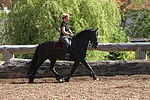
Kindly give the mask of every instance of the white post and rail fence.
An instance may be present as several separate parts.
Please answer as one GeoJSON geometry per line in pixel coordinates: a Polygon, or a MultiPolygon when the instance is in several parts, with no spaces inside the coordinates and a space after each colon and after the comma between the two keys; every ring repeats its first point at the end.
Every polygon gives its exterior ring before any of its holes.
{"type": "MultiPolygon", "coordinates": [[[[88,50],[96,50],[110,52],[128,51],[134,51],[135,53],[135,59],[146,59],[147,53],[146,55],[146,51],[150,51],[150,43],[146,42],[141,42],[143,43],[100,43],[98,44],[98,48],[96,49],[94,49],[90,47],[88,47],[88,50]]],[[[1,45],[0,48],[0,53],[2,53],[3,60],[5,61],[5,62],[14,57],[14,53],[34,53],[36,48],[39,45],[1,45]]]]}

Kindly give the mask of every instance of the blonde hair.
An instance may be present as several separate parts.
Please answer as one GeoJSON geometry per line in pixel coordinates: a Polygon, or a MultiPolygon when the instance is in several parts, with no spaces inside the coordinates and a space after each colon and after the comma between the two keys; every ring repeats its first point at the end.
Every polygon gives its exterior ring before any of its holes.
{"type": "Polygon", "coordinates": [[[61,16],[62,20],[63,19],[70,16],[68,15],[70,14],[65,13],[64,12],[61,16]]]}

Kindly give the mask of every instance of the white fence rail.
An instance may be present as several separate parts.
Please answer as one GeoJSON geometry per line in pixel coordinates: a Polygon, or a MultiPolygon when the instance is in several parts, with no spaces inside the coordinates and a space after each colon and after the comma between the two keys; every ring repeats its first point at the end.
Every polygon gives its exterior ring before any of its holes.
{"type": "MultiPolygon", "coordinates": [[[[138,59],[146,59],[146,51],[150,51],[150,43],[146,42],[142,42],[144,43],[100,43],[98,44],[98,48],[96,49],[94,49],[90,47],[88,47],[88,50],[96,50],[103,51],[112,52],[127,51],[135,51],[135,58],[138,59]]],[[[1,52],[3,56],[3,60],[6,61],[7,61],[11,58],[15,56],[12,55],[15,53],[34,53],[37,46],[38,45],[1,45],[0,48],[0,54],[1,52]]]]}

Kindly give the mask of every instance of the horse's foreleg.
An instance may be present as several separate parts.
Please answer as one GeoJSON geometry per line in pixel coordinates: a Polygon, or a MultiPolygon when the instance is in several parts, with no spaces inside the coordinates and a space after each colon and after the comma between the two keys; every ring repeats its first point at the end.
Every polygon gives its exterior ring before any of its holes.
{"type": "Polygon", "coordinates": [[[53,73],[55,76],[56,80],[60,81],[58,82],[63,82],[62,78],[56,71],[54,67],[56,60],[57,59],[50,59],[51,64],[50,65],[50,69],[53,73]]]}
{"type": "Polygon", "coordinates": [[[94,80],[99,80],[96,75],[91,66],[84,60],[80,62],[85,66],[86,66],[86,67],[90,72],[91,70],[91,73],[93,77],[94,80]]]}
{"type": "Polygon", "coordinates": [[[71,73],[69,74],[68,75],[65,79],[65,82],[69,82],[69,80],[77,68],[78,64],[79,66],[79,61],[75,61],[75,62],[72,69],[71,68],[71,73]]]}

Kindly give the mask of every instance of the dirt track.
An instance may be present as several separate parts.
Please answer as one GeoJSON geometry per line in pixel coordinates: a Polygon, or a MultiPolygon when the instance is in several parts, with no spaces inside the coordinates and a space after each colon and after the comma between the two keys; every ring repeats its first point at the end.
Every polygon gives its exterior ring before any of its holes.
{"type": "Polygon", "coordinates": [[[57,83],[54,78],[47,78],[35,79],[35,83],[33,84],[28,84],[27,81],[29,81],[25,78],[13,79],[0,79],[0,100],[150,100],[150,75],[135,75],[129,76],[125,75],[127,76],[114,76],[108,77],[104,76],[100,76],[100,81],[93,81],[92,78],[86,76],[82,77],[74,77],[67,83],[57,83]]]}

